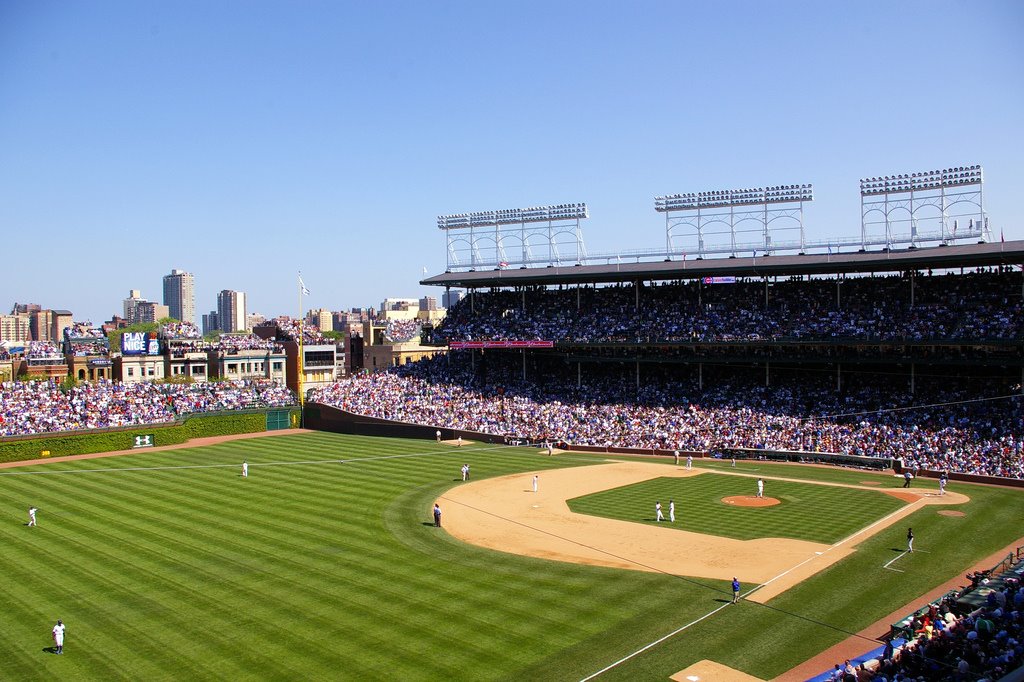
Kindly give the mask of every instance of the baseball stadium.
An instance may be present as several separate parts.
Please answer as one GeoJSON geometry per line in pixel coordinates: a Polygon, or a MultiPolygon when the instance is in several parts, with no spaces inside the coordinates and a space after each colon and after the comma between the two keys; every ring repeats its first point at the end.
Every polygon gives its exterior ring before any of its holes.
{"type": "Polygon", "coordinates": [[[585,203],[441,216],[449,267],[422,284],[467,292],[440,323],[417,330],[431,355],[292,394],[237,387],[93,388],[85,395],[43,386],[3,389],[0,484],[5,608],[0,609],[2,679],[463,680],[1022,680],[1024,533],[1024,242],[992,239],[980,199],[981,170],[974,166],[862,181],[862,233],[856,240],[814,243],[805,238],[802,219],[809,184],[658,197],[656,208],[666,216],[665,248],[609,254],[587,254],[581,237],[585,203]],[[42,626],[58,613],[67,627],[64,656],[55,656],[42,626]],[[54,415],[82,415],[70,429],[54,415]]]}

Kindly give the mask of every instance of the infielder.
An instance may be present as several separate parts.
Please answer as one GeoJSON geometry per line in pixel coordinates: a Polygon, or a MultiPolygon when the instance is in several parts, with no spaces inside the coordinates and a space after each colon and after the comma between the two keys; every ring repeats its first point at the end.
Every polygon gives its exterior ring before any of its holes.
{"type": "Polygon", "coordinates": [[[759,478],[757,481],[757,493],[756,498],[763,498],[763,493],[764,485],[763,480],[759,478]]]}
{"type": "Polygon", "coordinates": [[[538,475],[534,475],[532,481],[533,492],[536,493],[538,492],[539,477],[538,475]]]}
{"type": "Polygon", "coordinates": [[[656,522],[660,522],[664,520],[662,511],[662,507],[660,501],[656,501],[655,509],[656,511],[656,522]]]}
{"type": "Polygon", "coordinates": [[[670,522],[675,522],[675,508],[674,501],[670,499],[669,508],[669,518],[670,522]]]}

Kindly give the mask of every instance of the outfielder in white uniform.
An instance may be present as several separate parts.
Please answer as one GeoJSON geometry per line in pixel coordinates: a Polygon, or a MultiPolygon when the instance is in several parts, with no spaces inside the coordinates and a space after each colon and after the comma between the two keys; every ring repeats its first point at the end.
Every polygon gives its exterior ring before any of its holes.
{"type": "Polygon", "coordinates": [[[28,510],[29,521],[27,525],[30,527],[37,525],[36,516],[37,510],[34,506],[30,506],[28,510]]]}
{"type": "Polygon", "coordinates": [[[248,466],[247,461],[243,461],[242,468],[242,477],[247,477],[248,473],[248,466]]]}
{"type": "Polygon", "coordinates": [[[655,506],[656,514],[656,521],[659,522],[664,521],[664,517],[662,511],[662,507],[660,501],[657,501],[655,506]]]}
{"type": "Polygon", "coordinates": [[[670,499],[669,508],[669,518],[670,522],[675,522],[675,508],[674,501],[670,499]]]}
{"type": "Polygon", "coordinates": [[[59,618],[57,623],[53,628],[52,633],[55,645],[55,654],[63,654],[63,647],[65,631],[65,626],[59,618]]]}

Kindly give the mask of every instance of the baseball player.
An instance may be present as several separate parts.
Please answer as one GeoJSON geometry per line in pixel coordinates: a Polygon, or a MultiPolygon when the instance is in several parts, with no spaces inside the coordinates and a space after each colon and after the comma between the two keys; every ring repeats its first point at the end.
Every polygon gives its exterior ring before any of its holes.
{"type": "Polygon", "coordinates": [[[763,480],[759,478],[757,481],[757,493],[756,498],[763,498],[763,493],[764,485],[763,480]]]}
{"type": "Polygon", "coordinates": [[[38,509],[31,505],[28,510],[29,521],[27,525],[30,527],[37,526],[36,514],[38,509]]]}
{"type": "Polygon", "coordinates": [[[656,511],[656,522],[660,522],[664,520],[662,511],[662,507],[660,501],[656,501],[655,509],[656,511]]]}
{"type": "Polygon", "coordinates": [[[670,499],[669,506],[669,520],[674,523],[675,519],[675,508],[674,501],[670,499]]]}
{"type": "Polygon", "coordinates": [[[65,632],[65,626],[59,618],[56,624],[53,628],[52,634],[55,645],[55,654],[63,654],[63,647],[65,632]]]}
{"type": "Polygon", "coordinates": [[[242,469],[242,477],[247,477],[248,473],[248,466],[247,461],[243,460],[242,469]]]}

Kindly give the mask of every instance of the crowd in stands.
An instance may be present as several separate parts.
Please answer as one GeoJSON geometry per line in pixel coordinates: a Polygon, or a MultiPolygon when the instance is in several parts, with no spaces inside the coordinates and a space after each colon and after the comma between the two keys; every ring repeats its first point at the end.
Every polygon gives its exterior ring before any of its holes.
{"type": "Polygon", "coordinates": [[[398,320],[390,319],[386,321],[385,334],[385,338],[388,342],[397,343],[401,343],[417,339],[419,338],[421,332],[422,326],[417,320],[398,320]]]}
{"type": "Polygon", "coordinates": [[[202,334],[198,326],[191,322],[172,322],[163,325],[160,330],[165,338],[177,338],[198,339],[202,339],[202,334]]]}
{"type": "Polygon", "coordinates": [[[252,334],[233,334],[229,335],[222,335],[213,347],[217,348],[226,352],[232,352],[242,350],[262,350],[279,352],[283,352],[283,346],[270,339],[263,339],[252,334]]]}
{"type": "Polygon", "coordinates": [[[301,327],[302,340],[303,344],[313,345],[324,344],[326,342],[318,327],[304,323],[300,325],[300,321],[290,320],[279,320],[277,323],[280,334],[284,339],[295,341],[299,341],[299,331],[301,327]]]}
{"type": "Polygon", "coordinates": [[[888,647],[872,671],[856,678],[878,682],[893,682],[905,680],[972,682],[980,680],[998,680],[1024,663],[1024,592],[1016,580],[989,593],[986,605],[972,613],[958,617],[951,598],[930,606],[928,612],[915,617],[909,628],[914,636],[905,645],[891,654],[888,647]]]}
{"type": "Polygon", "coordinates": [[[67,346],[70,350],[70,353],[75,356],[102,355],[107,355],[109,350],[106,337],[101,337],[91,341],[77,341],[67,342],[67,346]]]}
{"type": "Polygon", "coordinates": [[[968,387],[944,379],[927,388],[922,380],[913,396],[905,386],[880,378],[863,381],[838,393],[831,378],[806,377],[765,387],[762,381],[708,380],[701,389],[695,381],[653,376],[637,391],[629,372],[604,375],[589,367],[587,380],[577,388],[575,369],[544,368],[542,383],[517,381],[514,367],[502,372],[492,366],[486,383],[462,364],[441,357],[403,366],[392,371],[359,376],[313,391],[309,399],[361,414],[404,422],[463,429],[533,441],[548,439],[578,445],[708,451],[730,447],[815,451],[900,459],[909,467],[1024,479],[1024,398],[1019,385],[968,387]]]}
{"type": "Polygon", "coordinates": [[[192,384],[120,383],[109,381],[86,383],[64,390],[57,380],[27,382],[10,382],[0,385],[0,436],[21,435],[171,422],[185,414],[259,407],[282,407],[296,404],[296,398],[290,390],[269,381],[213,382],[192,384]]]}
{"type": "Polygon", "coordinates": [[[95,328],[89,320],[84,322],[75,322],[69,327],[65,329],[66,335],[72,338],[104,338],[105,335],[102,329],[95,328]]]}
{"type": "Polygon", "coordinates": [[[25,356],[30,359],[60,356],[61,353],[55,344],[49,341],[30,341],[26,347],[25,356]]]}
{"type": "Polygon", "coordinates": [[[546,340],[581,343],[622,342],[825,341],[847,339],[882,341],[910,341],[954,339],[1019,340],[1024,337],[1024,305],[1021,294],[1021,272],[1010,269],[955,274],[821,279],[794,278],[782,281],[744,280],[723,284],[706,284],[698,280],[643,286],[638,294],[634,285],[475,292],[448,310],[447,319],[433,332],[435,342],[475,340],[546,340]]]}

